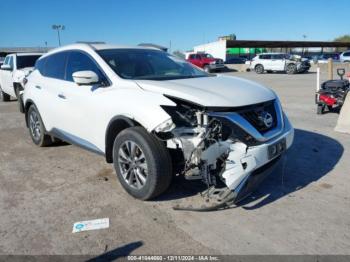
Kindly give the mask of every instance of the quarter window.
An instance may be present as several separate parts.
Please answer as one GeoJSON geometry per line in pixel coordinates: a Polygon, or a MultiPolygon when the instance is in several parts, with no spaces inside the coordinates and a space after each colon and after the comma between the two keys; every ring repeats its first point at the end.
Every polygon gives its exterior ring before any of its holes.
{"type": "Polygon", "coordinates": [[[38,59],[35,64],[35,69],[37,69],[43,76],[44,74],[44,68],[46,60],[46,58],[41,58],[43,59],[38,59]]]}
{"type": "Polygon", "coordinates": [[[45,58],[46,62],[42,72],[44,76],[59,79],[64,80],[65,65],[66,63],[67,52],[61,52],[49,56],[45,58]]]}

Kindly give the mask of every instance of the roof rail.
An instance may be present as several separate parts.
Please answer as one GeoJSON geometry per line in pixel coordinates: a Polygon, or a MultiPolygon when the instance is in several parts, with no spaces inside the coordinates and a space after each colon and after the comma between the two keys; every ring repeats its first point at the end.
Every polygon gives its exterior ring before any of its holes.
{"type": "Polygon", "coordinates": [[[86,44],[90,47],[95,50],[95,47],[92,45],[97,44],[106,44],[105,42],[101,41],[78,41],[75,43],[80,44],[86,44]]]}

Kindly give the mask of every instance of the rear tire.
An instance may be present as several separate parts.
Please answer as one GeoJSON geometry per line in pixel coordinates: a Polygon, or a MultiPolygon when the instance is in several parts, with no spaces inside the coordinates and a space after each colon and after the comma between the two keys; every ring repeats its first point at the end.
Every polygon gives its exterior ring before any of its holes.
{"type": "Polygon", "coordinates": [[[2,88],[1,87],[0,85],[0,101],[5,102],[6,102],[10,101],[10,95],[7,94],[3,92],[2,88]]]}
{"type": "Polygon", "coordinates": [[[263,65],[259,64],[255,66],[255,72],[258,74],[263,74],[264,73],[264,69],[263,65]]]}
{"type": "Polygon", "coordinates": [[[31,136],[33,143],[40,147],[43,147],[48,146],[52,144],[52,141],[50,136],[46,134],[45,128],[40,115],[37,109],[34,105],[31,105],[29,109],[27,114],[27,118],[30,136],[31,136]]]}
{"type": "Polygon", "coordinates": [[[161,194],[169,187],[172,177],[172,170],[171,159],[168,151],[164,145],[158,140],[147,132],[143,127],[132,127],[124,130],[115,138],[113,149],[113,161],[117,176],[120,182],[124,188],[129,194],[138,199],[147,200],[151,199],[161,194]]]}

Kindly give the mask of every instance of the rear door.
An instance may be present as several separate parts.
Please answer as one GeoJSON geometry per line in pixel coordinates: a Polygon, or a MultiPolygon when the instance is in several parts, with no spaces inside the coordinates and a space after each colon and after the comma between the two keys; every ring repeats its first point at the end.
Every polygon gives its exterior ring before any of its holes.
{"type": "Polygon", "coordinates": [[[199,67],[202,67],[202,63],[201,56],[197,54],[196,53],[193,57],[192,61],[190,62],[193,64],[199,67]]]}
{"type": "Polygon", "coordinates": [[[34,72],[42,76],[33,77],[33,83],[34,87],[33,89],[34,97],[36,97],[35,101],[34,101],[39,111],[42,118],[47,131],[51,132],[55,130],[61,129],[65,120],[63,116],[62,107],[60,103],[59,94],[61,87],[67,84],[64,79],[65,73],[66,58],[68,53],[66,52],[60,52],[51,55],[39,60],[36,66],[38,72],[34,72]]]}

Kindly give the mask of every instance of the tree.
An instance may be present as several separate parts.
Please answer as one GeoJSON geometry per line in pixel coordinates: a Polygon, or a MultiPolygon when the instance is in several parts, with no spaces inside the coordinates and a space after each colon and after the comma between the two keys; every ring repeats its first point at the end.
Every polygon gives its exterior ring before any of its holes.
{"type": "MultiPolygon", "coordinates": [[[[334,39],[334,41],[339,42],[346,42],[350,43],[350,35],[348,34],[344,35],[338,37],[334,39]]],[[[347,50],[347,48],[343,47],[345,48],[336,48],[337,52],[342,52],[347,50]]]]}
{"type": "Polygon", "coordinates": [[[350,36],[348,33],[347,35],[343,35],[338,37],[334,39],[334,41],[339,42],[350,42],[350,36]]]}

